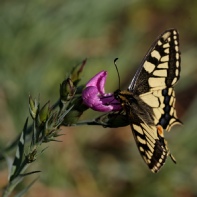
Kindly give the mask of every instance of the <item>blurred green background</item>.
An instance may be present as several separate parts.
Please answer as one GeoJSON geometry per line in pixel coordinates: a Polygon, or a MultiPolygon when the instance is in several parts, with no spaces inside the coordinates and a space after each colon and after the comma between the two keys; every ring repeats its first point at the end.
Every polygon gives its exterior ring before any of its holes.
{"type": "MultiPolygon", "coordinates": [[[[154,40],[164,31],[169,28],[177,28],[180,34],[180,40],[182,56],[182,69],[180,81],[176,87],[177,105],[177,112],[184,125],[175,127],[165,135],[172,153],[178,161],[176,166],[169,158],[159,174],[152,174],[144,163],[139,154],[129,127],[114,129],[106,129],[99,127],[89,126],[62,128],[65,135],[59,138],[63,142],[46,144],[49,148],[38,159],[32,167],[33,170],[41,170],[39,181],[35,183],[26,196],[68,197],[126,197],[130,196],[141,197],[145,196],[149,197],[158,196],[192,197],[197,196],[197,63],[197,1],[171,0],[125,0],[121,1],[115,0],[85,0],[81,1],[73,0],[50,0],[46,1],[40,0],[29,1],[25,0],[0,0],[0,128],[1,132],[0,139],[0,147],[6,147],[22,129],[25,120],[28,115],[28,95],[31,94],[34,98],[40,95],[40,99],[43,104],[49,100],[53,103],[59,98],[59,85],[73,67],[87,57],[88,61],[83,73],[83,83],[89,80],[91,76],[104,69],[108,71],[108,77],[106,87],[107,92],[113,92],[118,86],[118,78],[113,63],[114,58],[119,57],[118,66],[121,78],[121,85],[122,89],[127,87],[143,57],[154,40]]],[[[0,163],[0,187],[5,186],[7,179],[7,171],[5,163],[0,163]]],[[[92,118],[91,112],[87,112],[83,116],[83,120],[92,118]]],[[[30,177],[17,190],[22,188],[34,177],[30,177]]]]}

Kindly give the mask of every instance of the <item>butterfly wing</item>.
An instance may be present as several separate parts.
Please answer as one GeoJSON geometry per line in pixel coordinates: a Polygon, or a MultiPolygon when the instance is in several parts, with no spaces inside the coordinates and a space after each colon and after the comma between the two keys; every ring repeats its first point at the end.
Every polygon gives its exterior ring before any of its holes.
{"type": "Polygon", "coordinates": [[[161,89],[148,92],[148,93],[140,95],[139,97],[148,105],[152,107],[154,116],[154,124],[157,125],[161,125],[165,130],[169,131],[173,125],[177,124],[181,124],[181,122],[177,117],[175,106],[175,102],[176,100],[175,96],[175,92],[173,88],[171,87],[169,88],[161,89]]]}
{"type": "Polygon", "coordinates": [[[131,83],[128,88],[128,90],[138,95],[148,92],[155,89],[163,89],[167,87],[171,87],[174,86],[180,77],[180,63],[181,61],[179,47],[179,37],[178,33],[175,29],[171,29],[166,31],[161,35],[159,37],[151,47],[147,54],[144,58],[131,83]]]}
{"type": "MultiPolygon", "coordinates": [[[[118,95],[118,97],[122,104],[123,108],[126,113],[127,117],[129,120],[132,132],[133,132],[134,138],[135,140],[140,153],[145,162],[151,170],[153,172],[157,172],[162,166],[164,164],[166,159],[168,155],[171,155],[168,149],[167,144],[164,138],[163,128],[161,125],[157,125],[153,122],[155,121],[154,110],[153,106],[151,106],[145,103],[139,96],[135,95],[128,91],[120,91],[118,95]]],[[[175,161],[174,158],[173,161],[175,161]]]]}
{"type": "Polygon", "coordinates": [[[167,143],[166,145],[165,141],[162,128],[149,125],[137,116],[136,117],[132,119],[132,121],[131,128],[138,148],[141,154],[141,155],[145,162],[151,170],[154,173],[159,171],[159,170],[163,165],[169,153],[168,152],[167,143]]]}
{"type": "Polygon", "coordinates": [[[144,160],[153,172],[157,172],[164,163],[168,155],[174,160],[169,151],[163,133],[163,129],[169,130],[175,124],[180,123],[177,117],[175,107],[175,95],[173,87],[180,77],[180,63],[179,38],[178,33],[174,28],[166,31],[161,35],[159,37],[152,46],[143,60],[132,81],[128,88],[128,91],[119,91],[117,98],[122,104],[125,111],[129,119],[133,134],[139,150],[144,160]]]}
{"type": "Polygon", "coordinates": [[[153,108],[154,117],[154,121],[155,125],[161,125],[165,129],[169,131],[173,125],[182,123],[178,119],[176,114],[175,105],[176,98],[175,97],[175,93],[173,87],[176,84],[180,77],[180,64],[181,62],[179,46],[179,37],[178,33],[175,29],[171,29],[164,32],[155,42],[150,49],[142,62],[142,64],[136,73],[128,89],[130,91],[137,95],[147,104],[153,108]]]}

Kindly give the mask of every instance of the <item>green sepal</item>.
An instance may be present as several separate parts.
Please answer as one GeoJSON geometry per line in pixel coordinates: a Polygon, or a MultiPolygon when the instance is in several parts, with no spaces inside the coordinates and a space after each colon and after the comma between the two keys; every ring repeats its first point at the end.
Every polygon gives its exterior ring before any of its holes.
{"type": "Polygon", "coordinates": [[[46,122],[47,119],[49,115],[50,109],[50,102],[48,101],[40,110],[38,114],[37,124],[38,122],[39,124],[37,125],[39,125],[46,122]]]}
{"type": "Polygon", "coordinates": [[[70,111],[64,118],[63,123],[62,125],[67,126],[69,126],[76,123],[79,119],[80,117],[83,113],[83,112],[87,110],[88,108],[87,106],[83,104],[83,99],[80,97],[76,97],[75,100],[74,98],[70,104],[74,106],[73,107],[70,111]]]}
{"type": "Polygon", "coordinates": [[[74,86],[78,86],[77,85],[81,79],[81,74],[86,63],[87,59],[84,59],[82,63],[78,65],[73,68],[70,75],[70,79],[71,79],[74,85],[74,86]]]}
{"type": "Polygon", "coordinates": [[[39,110],[39,103],[35,98],[34,101],[30,95],[29,96],[29,111],[32,118],[33,119],[35,119],[39,110]]]}
{"type": "Polygon", "coordinates": [[[69,101],[72,97],[73,98],[74,95],[76,91],[76,89],[71,79],[69,78],[67,78],[67,79],[63,81],[63,82],[60,86],[60,98],[61,102],[65,102],[69,101]]]}

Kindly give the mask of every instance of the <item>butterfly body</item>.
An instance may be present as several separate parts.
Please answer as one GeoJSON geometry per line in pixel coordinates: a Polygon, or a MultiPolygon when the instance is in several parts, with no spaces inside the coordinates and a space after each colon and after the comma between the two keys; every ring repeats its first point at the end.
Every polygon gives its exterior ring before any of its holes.
{"type": "Polygon", "coordinates": [[[122,91],[119,90],[114,93],[115,98],[121,102],[123,108],[127,115],[128,118],[129,116],[129,120],[131,123],[134,119],[135,114],[138,114],[139,117],[143,117],[141,118],[147,121],[145,122],[150,125],[154,125],[154,119],[152,115],[153,113],[153,109],[148,105],[144,102],[142,101],[138,95],[135,95],[131,92],[127,90],[124,90],[122,91]]]}
{"type": "Polygon", "coordinates": [[[182,123],[177,118],[175,107],[175,94],[173,86],[176,84],[180,76],[180,60],[179,41],[178,32],[174,29],[170,29],[161,34],[149,50],[142,62],[127,90],[118,90],[114,92],[114,96],[121,104],[124,112],[125,112],[132,130],[137,146],[142,157],[152,172],[158,172],[161,167],[165,162],[169,154],[175,163],[175,158],[171,155],[164,137],[164,130],[169,131],[173,125],[182,123]]]}

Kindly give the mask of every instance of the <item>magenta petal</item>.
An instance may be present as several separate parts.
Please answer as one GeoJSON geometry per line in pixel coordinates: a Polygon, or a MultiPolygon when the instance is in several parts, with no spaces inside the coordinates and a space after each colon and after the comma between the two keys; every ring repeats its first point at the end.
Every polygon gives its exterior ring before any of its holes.
{"type": "Polygon", "coordinates": [[[119,101],[116,100],[112,94],[108,94],[104,96],[103,96],[100,98],[103,104],[110,106],[109,105],[111,106],[111,111],[118,111],[122,109],[122,107],[119,101]]]}
{"type": "Polygon", "coordinates": [[[112,106],[114,105],[108,104],[105,103],[105,99],[101,99],[98,95],[98,89],[96,87],[90,86],[86,88],[85,88],[82,94],[82,96],[84,103],[85,104],[89,107],[93,109],[94,110],[103,112],[107,112],[112,111],[114,107],[112,106]]]}
{"type": "Polygon", "coordinates": [[[93,109],[94,110],[103,112],[118,111],[122,109],[122,107],[120,103],[115,99],[113,94],[110,93],[106,94],[105,93],[104,86],[106,81],[107,73],[106,71],[101,71],[91,79],[90,80],[87,84],[85,89],[83,90],[82,95],[83,100],[84,104],[93,109]]]}
{"type": "Polygon", "coordinates": [[[102,71],[100,72],[94,76],[94,77],[90,79],[88,83],[87,82],[86,87],[92,86],[97,87],[98,91],[98,93],[103,94],[105,93],[104,86],[106,81],[107,73],[106,71],[102,71]]]}

